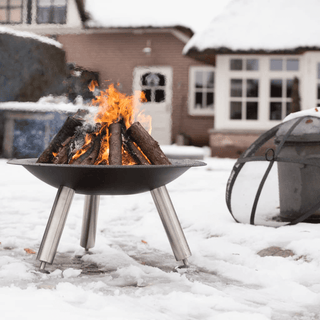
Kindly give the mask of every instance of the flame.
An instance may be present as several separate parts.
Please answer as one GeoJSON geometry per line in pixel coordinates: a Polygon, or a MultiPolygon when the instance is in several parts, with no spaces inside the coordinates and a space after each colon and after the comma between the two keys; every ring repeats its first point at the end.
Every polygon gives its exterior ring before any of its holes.
{"type": "Polygon", "coordinates": [[[96,80],[92,80],[88,87],[91,92],[93,92],[96,86],[98,86],[98,82],[96,80]]]}
{"type": "MultiPolygon", "coordinates": [[[[81,148],[73,156],[69,163],[72,163],[87,151],[90,147],[90,142],[98,135],[102,135],[101,144],[98,156],[94,164],[109,164],[109,132],[108,127],[113,123],[120,122],[121,120],[126,130],[132,125],[134,121],[139,121],[151,135],[152,128],[151,123],[152,119],[151,116],[145,115],[140,109],[140,104],[147,101],[143,92],[137,91],[132,97],[119,92],[112,83],[105,91],[100,91],[100,95],[92,100],[92,105],[100,107],[93,121],[101,127],[100,131],[94,135],[88,133],[85,138],[85,142],[81,148]]],[[[122,165],[132,165],[137,164],[131,155],[122,146],[122,165]]],[[[91,81],[89,88],[90,91],[94,91],[97,85],[97,81],[91,81]]]]}

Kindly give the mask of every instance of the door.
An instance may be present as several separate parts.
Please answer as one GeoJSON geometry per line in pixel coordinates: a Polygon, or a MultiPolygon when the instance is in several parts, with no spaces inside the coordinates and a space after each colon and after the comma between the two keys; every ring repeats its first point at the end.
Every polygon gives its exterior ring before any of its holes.
{"type": "Polygon", "coordinates": [[[152,116],[152,129],[151,136],[161,145],[167,145],[171,144],[171,113],[172,105],[171,107],[172,99],[172,67],[137,67],[134,69],[133,80],[133,92],[138,91],[143,91],[147,101],[143,103],[140,109],[144,110],[144,114],[152,116]]]}

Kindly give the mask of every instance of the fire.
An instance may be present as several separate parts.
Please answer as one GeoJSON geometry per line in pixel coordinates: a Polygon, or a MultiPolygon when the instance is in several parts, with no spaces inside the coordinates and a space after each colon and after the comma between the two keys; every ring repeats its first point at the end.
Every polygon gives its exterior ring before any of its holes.
{"type": "MultiPolygon", "coordinates": [[[[134,121],[139,121],[146,129],[150,135],[152,130],[151,123],[151,117],[144,114],[139,108],[142,102],[146,101],[145,96],[143,92],[136,92],[132,97],[119,92],[112,83],[105,91],[101,91],[99,96],[92,100],[92,105],[99,107],[93,122],[102,129],[93,135],[93,134],[88,133],[85,138],[85,142],[81,148],[72,156],[70,163],[72,163],[89,149],[94,136],[101,135],[101,144],[98,156],[94,164],[109,164],[109,132],[108,127],[113,123],[121,121],[127,130],[132,125],[134,121]]],[[[127,165],[136,164],[131,155],[122,147],[122,164],[127,165]]],[[[94,91],[97,84],[97,81],[92,81],[89,86],[89,91],[94,91]]]]}

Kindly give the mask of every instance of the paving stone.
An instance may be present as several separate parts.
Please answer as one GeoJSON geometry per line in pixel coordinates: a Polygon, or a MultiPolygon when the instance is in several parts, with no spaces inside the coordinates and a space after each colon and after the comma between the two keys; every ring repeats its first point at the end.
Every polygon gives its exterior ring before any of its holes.
{"type": "Polygon", "coordinates": [[[271,247],[269,247],[258,252],[257,254],[262,257],[271,256],[277,256],[285,258],[289,257],[294,256],[294,252],[290,250],[286,249],[282,249],[281,247],[273,246],[271,247]]]}

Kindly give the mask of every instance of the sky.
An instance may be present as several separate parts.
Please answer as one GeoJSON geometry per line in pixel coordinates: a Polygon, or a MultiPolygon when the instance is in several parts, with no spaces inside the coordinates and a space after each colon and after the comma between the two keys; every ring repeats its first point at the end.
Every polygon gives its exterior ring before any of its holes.
{"type": "Polygon", "coordinates": [[[187,2],[182,0],[162,0],[161,2],[142,0],[133,1],[129,0],[109,1],[103,0],[86,0],[86,9],[99,24],[105,26],[128,26],[155,25],[164,26],[180,24],[190,28],[195,32],[201,32],[215,17],[221,13],[230,0],[205,0],[191,1],[187,2]]]}

